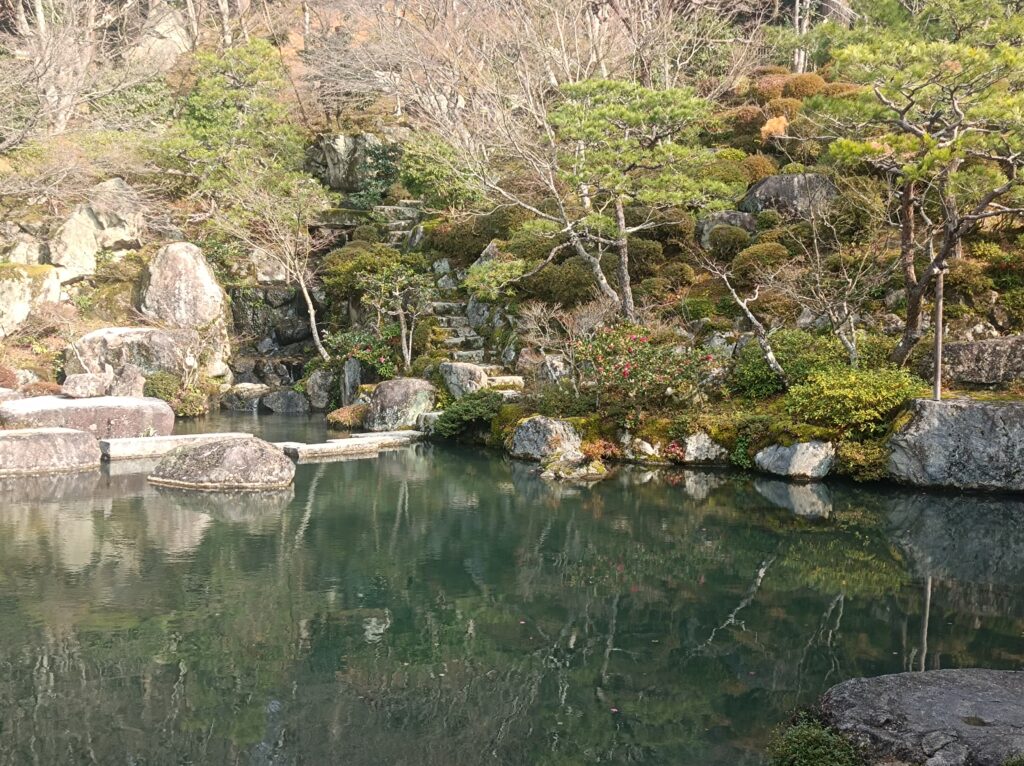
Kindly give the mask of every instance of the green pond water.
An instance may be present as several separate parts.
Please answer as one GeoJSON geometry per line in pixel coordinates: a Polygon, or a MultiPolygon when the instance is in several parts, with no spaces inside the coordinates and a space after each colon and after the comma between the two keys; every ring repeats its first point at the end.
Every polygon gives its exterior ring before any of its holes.
{"type": "MultiPolygon", "coordinates": [[[[421,445],[372,459],[299,466],[294,491],[273,495],[221,495],[156,489],[125,464],[100,473],[0,482],[0,764],[653,764],[731,766],[762,763],[760,752],[773,727],[845,677],[960,666],[1024,669],[1024,501],[841,486],[798,488],[752,476],[632,468],[588,490],[543,482],[532,467],[477,449],[421,445]]],[[[252,429],[271,439],[323,438],[322,419],[235,417],[183,424],[183,430],[252,429]]]]}

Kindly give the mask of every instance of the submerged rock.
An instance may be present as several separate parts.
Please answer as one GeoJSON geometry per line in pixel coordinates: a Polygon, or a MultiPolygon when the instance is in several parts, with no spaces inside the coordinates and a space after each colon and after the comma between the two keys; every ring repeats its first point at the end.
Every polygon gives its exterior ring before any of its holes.
{"type": "Polygon", "coordinates": [[[759,469],[766,472],[803,480],[820,479],[828,475],[835,461],[836,453],[835,446],[831,442],[812,441],[794,444],[790,446],[773,445],[762,450],[755,455],[755,463],[759,469]]]}
{"type": "Polygon", "coordinates": [[[370,398],[369,407],[364,420],[364,429],[371,431],[387,431],[414,427],[419,415],[433,410],[437,392],[436,388],[427,381],[415,378],[398,378],[377,384],[370,398]]]}
{"type": "Polygon", "coordinates": [[[828,723],[878,759],[898,759],[928,766],[1003,766],[1012,759],[1024,755],[1024,672],[965,669],[895,674],[867,679],[852,679],[830,689],[823,698],[821,708],[828,723]]]}
{"type": "Polygon", "coordinates": [[[1024,461],[1024,404],[952,400],[939,402],[917,398],[909,406],[910,422],[890,439],[889,472],[897,480],[919,486],[948,487],[1005,491],[1024,491],[1024,472],[1020,469],[1024,461]]]}
{"type": "Polygon", "coordinates": [[[230,411],[249,412],[256,412],[259,408],[261,398],[271,393],[271,388],[266,385],[254,383],[241,383],[233,386],[223,395],[220,402],[222,408],[230,411]]]}
{"type": "Polygon", "coordinates": [[[0,476],[73,472],[96,468],[100,465],[101,455],[97,439],[84,431],[54,427],[11,430],[0,430],[0,476]]]}
{"type": "Polygon", "coordinates": [[[776,480],[758,479],[753,483],[756,491],[774,505],[806,518],[827,518],[831,515],[833,508],[831,492],[826,484],[819,482],[800,484],[776,480]]]}
{"type": "Polygon", "coordinates": [[[181,447],[163,457],[149,477],[151,483],[167,486],[207,490],[255,490],[278,489],[290,486],[294,478],[295,466],[279,449],[259,438],[217,440],[181,447]]]}
{"type": "Polygon", "coordinates": [[[163,400],[152,398],[112,397],[107,396],[85,399],[71,399],[54,396],[44,396],[0,403],[0,428],[42,428],[51,427],[70,428],[87,432],[96,438],[117,438],[153,435],[169,435],[173,428],[175,416],[170,406],[163,400]]]}
{"type": "Polygon", "coordinates": [[[582,441],[579,433],[568,422],[554,419],[545,416],[537,415],[520,421],[513,432],[508,449],[513,457],[538,461],[561,460],[580,461],[583,457],[581,449],[582,441]]]}

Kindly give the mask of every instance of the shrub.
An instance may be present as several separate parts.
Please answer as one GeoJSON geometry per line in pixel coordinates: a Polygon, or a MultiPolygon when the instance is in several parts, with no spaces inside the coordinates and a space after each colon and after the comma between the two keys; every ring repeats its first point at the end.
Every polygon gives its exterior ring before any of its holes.
{"type": "Polygon", "coordinates": [[[753,85],[752,92],[755,99],[760,103],[764,104],[774,99],[780,98],[783,94],[784,89],[787,81],[787,76],[782,74],[769,74],[759,78],[753,85]]]}
{"type": "Polygon", "coordinates": [[[994,288],[994,281],[986,272],[985,264],[971,259],[963,258],[954,258],[949,263],[948,273],[945,278],[945,286],[951,294],[965,299],[970,300],[994,288]]]}
{"type": "Polygon", "coordinates": [[[369,408],[368,404],[355,404],[337,409],[329,413],[326,417],[327,422],[329,426],[342,430],[352,430],[350,429],[361,427],[365,415],[369,408]]]}
{"type": "Polygon", "coordinates": [[[654,275],[657,269],[664,261],[664,250],[660,241],[631,237],[628,242],[630,262],[630,274],[635,279],[643,279],[654,275]]]}
{"type": "Polygon", "coordinates": [[[777,172],[778,168],[775,162],[768,155],[760,154],[747,155],[741,163],[746,174],[749,183],[755,183],[765,178],[773,175],[777,172]]]}
{"type": "Polygon", "coordinates": [[[694,321],[707,318],[711,316],[715,313],[715,306],[711,299],[705,296],[696,296],[692,297],[684,298],[679,302],[678,314],[687,321],[694,321]]]}
{"type": "Polygon", "coordinates": [[[688,264],[681,261],[676,261],[666,265],[659,271],[659,275],[668,280],[674,287],[692,285],[696,278],[696,273],[693,267],[688,264]]]}
{"type": "Polygon", "coordinates": [[[854,83],[842,82],[835,82],[831,83],[826,83],[825,87],[821,90],[821,95],[832,98],[842,98],[857,94],[862,90],[861,86],[854,83]]]}
{"type": "Polygon", "coordinates": [[[4,365],[0,365],[0,388],[17,389],[19,384],[16,372],[11,368],[4,365]]]}
{"type": "MultiPolygon", "coordinates": [[[[800,330],[781,330],[771,335],[771,343],[777,359],[789,377],[791,384],[803,382],[813,373],[846,367],[847,358],[837,340],[833,337],[816,335],[800,330]]],[[[757,343],[752,341],[737,350],[729,382],[732,391],[749,398],[762,399],[784,391],[783,381],[769,368],[757,343]]]]}
{"type": "Polygon", "coordinates": [[[825,80],[819,75],[815,73],[804,73],[793,75],[786,79],[782,91],[782,95],[793,98],[800,99],[808,98],[821,92],[826,86],[825,80]]]}
{"type": "Polygon", "coordinates": [[[156,372],[146,377],[144,388],[144,396],[158,398],[168,403],[177,415],[183,417],[194,417],[204,414],[209,411],[209,398],[202,386],[184,386],[182,379],[173,373],[165,372],[156,372]]]}
{"type": "Polygon", "coordinates": [[[792,162],[783,166],[780,170],[780,174],[802,174],[807,172],[807,166],[799,162],[792,162]]]}
{"type": "Polygon", "coordinates": [[[661,277],[654,277],[643,280],[636,288],[635,293],[638,297],[647,298],[652,300],[659,301],[668,296],[672,288],[671,282],[667,278],[661,277]]]}
{"type": "Polygon", "coordinates": [[[377,226],[372,224],[362,224],[354,229],[349,239],[355,242],[378,243],[382,242],[380,232],[377,226]]]}
{"type": "Polygon", "coordinates": [[[362,330],[354,330],[346,332],[328,334],[324,339],[324,344],[334,359],[341,363],[350,358],[355,358],[374,371],[382,379],[389,379],[397,376],[396,347],[399,330],[397,325],[391,324],[382,327],[379,335],[362,330]]]}
{"type": "Polygon", "coordinates": [[[454,267],[466,267],[475,262],[485,248],[495,239],[503,240],[508,238],[511,231],[523,222],[523,213],[513,208],[503,208],[491,214],[432,223],[425,227],[424,250],[435,251],[444,257],[448,257],[454,267]]]}
{"type": "Polygon", "coordinates": [[[1020,252],[1009,252],[993,242],[979,242],[971,245],[970,252],[972,258],[982,261],[986,264],[985,269],[998,290],[1006,290],[1024,287],[1024,258],[1020,252]]]}
{"type": "Polygon", "coordinates": [[[798,99],[782,97],[782,98],[773,99],[765,105],[765,110],[769,117],[784,117],[791,121],[793,120],[803,107],[803,102],[798,99]]]}
{"type": "Polygon", "coordinates": [[[523,259],[501,258],[496,258],[483,262],[473,264],[468,270],[464,283],[467,290],[478,299],[485,301],[495,301],[507,295],[511,288],[505,286],[512,280],[521,277],[527,272],[528,265],[523,259]]]}
{"type": "Polygon", "coordinates": [[[146,377],[144,388],[144,395],[148,397],[158,398],[168,402],[172,399],[181,387],[181,377],[168,372],[157,371],[146,377]]]}
{"type": "Polygon", "coordinates": [[[783,221],[783,216],[777,211],[773,209],[766,209],[761,211],[757,215],[757,227],[758,231],[763,231],[775,228],[781,225],[783,221]]]}
{"type": "Polygon", "coordinates": [[[760,107],[752,105],[745,105],[733,109],[724,114],[724,120],[736,131],[746,133],[751,133],[756,132],[764,121],[764,114],[760,107]]]}
{"type": "Polygon", "coordinates": [[[756,274],[759,268],[766,268],[771,269],[781,265],[790,258],[790,254],[786,247],[778,243],[769,242],[752,245],[742,250],[733,260],[734,274],[742,282],[751,280],[756,274]]]}
{"type": "Polygon", "coordinates": [[[763,143],[768,143],[771,139],[786,136],[789,124],[789,119],[783,115],[768,119],[760,130],[760,136],[763,143]]]}
{"type": "Polygon", "coordinates": [[[863,766],[864,761],[853,745],[838,733],[829,729],[819,722],[807,716],[802,716],[793,725],[776,732],[769,743],[767,751],[770,766],[863,766]]]}
{"type": "Polygon", "coordinates": [[[851,478],[859,482],[884,480],[888,475],[888,465],[889,449],[885,442],[879,439],[870,439],[862,442],[858,441],[843,440],[838,443],[837,452],[838,461],[837,466],[838,473],[851,478]]]}
{"type": "Polygon", "coordinates": [[[1024,287],[1005,291],[1000,297],[999,304],[1006,311],[1010,326],[1016,329],[1024,326],[1024,287]]]}
{"type": "Polygon", "coordinates": [[[865,434],[875,431],[899,408],[910,398],[923,389],[923,382],[902,369],[885,368],[874,370],[848,369],[811,373],[804,382],[791,386],[786,398],[786,406],[791,415],[807,422],[837,429],[844,433],[865,434]]]}
{"type": "Polygon", "coordinates": [[[740,227],[729,225],[720,225],[713,228],[708,237],[711,252],[717,257],[724,260],[730,260],[748,245],[750,241],[750,236],[748,232],[740,227]]]}
{"type": "Polygon", "coordinates": [[[503,397],[497,391],[481,390],[466,395],[450,404],[436,422],[433,432],[442,437],[452,439],[464,434],[471,426],[489,424],[498,416],[503,404],[503,397]]]}
{"type": "Polygon", "coordinates": [[[580,258],[571,258],[562,263],[547,267],[537,274],[520,282],[520,289],[524,295],[546,302],[571,307],[584,303],[592,297],[596,286],[590,266],[580,258]]]}

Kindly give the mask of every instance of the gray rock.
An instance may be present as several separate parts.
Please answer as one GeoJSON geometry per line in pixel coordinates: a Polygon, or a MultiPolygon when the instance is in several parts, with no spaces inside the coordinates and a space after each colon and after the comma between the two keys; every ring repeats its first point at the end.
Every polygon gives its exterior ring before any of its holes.
{"type": "Polygon", "coordinates": [[[56,270],[51,266],[27,266],[11,264],[0,264],[0,339],[4,338],[24,323],[33,311],[39,310],[59,302],[61,290],[60,279],[56,270]]]}
{"type": "Polygon", "coordinates": [[[141,205],[137,194],[123,179],[114,178],[96,185],[90,192],[90,204],[78,207],[56,231],[48,246],[49,263],[57,267],[63,281],[76,277],[92,275],[96,269],[96,257],[101,250],[113,251],[139,248],[144,224],[141,205]]]}
{"type": "Polygon", "coordinates": [[[728,463],[728,451],[712,439],[706,432],[699,431],[690,435],[683,441],[684,455],[683,462],[687,464],[706,465],[724,465],[728,463]]]}
{"type": "Polygon", "coordinates": [[[0,245],[0,261],[5,261],[12,264],[29,265],[40,265],[48,263],[49,255],[49,246],[31,234],[16,228],[0,245]]]}
{"type": "Polygon", "coordinates": [[[387,431],[414,427],[419,415],[433,410],[436,402],[437,389],[427,381],[415,378],[399,378],[379,383],[370,398],[369,409],[364,420],[364,428],[369,431],[387,431]]]}
{"type": "Polygon", "coordinates": [[[359,395],[359,390],[362,380],[362,366],[360,360],[351,357],[345,361],[342,369],[341,392],[343,406],[348,406],[356,402],[359,395]]]}
{"type": "Polygon", "coordinates": [[[257,490],[278,489],[290,486],[294,478],[295,465],[281,450],[262,440],[251,438],[212,441],[181,447],[163,457],[149,477],[149,482],[166,486],[207,490],[257,490]]]}
{"type": "Polygon", "coordinates": [[[326,369],[317,369],[306,380],[305,390],[311,407],[316,410],[327,410],[331,404],[332,395],[336,382],[335,375],[326,369]]]}
{"type": "Polygon", "coordinates": [[[977,387],[990,387],[1008,383],[1024,378],[1024,336],[1009,337],[965,342],[946,343],[943,356],[943,375],[945,383],[952,386],[977,387]]]}
{"type": "Polygon", "coordinates": [[[260,400],[265,396],[271,393],[271,389],[268,385],[253,383],[241,383],[233,386],[222,396],[220,402],[222,408],[230,411],[249,412],[256,412],[259,408],[260,400]]]}
{"type": "Polygon", "coordinates": [[[762,450],[755,455],[755,463],[759,469],[766,472],[802,480],[820,479],[827,475],[835,462],[836,453],[834,445],[829,442],[812,441],[787,446],[773,445],[762,450]]]}
{"type": "Polygon", "coordinates": [[[829,201],[839,193],[832,181],[825,175],[813,173],[785,174],[767,177],[752,186],[738,206],[741,211],[754,214],[766,209],[772,209],[790,217],[805,217],[821,213],[829,201]]]}
{"type": "Polygon", "coordinates": [[[70,472],[80,471],[99,467],[101,458],[99,444],[95,437],[83,431],[56,427],[37,428],[0,431],[0,476],[70,472]]]}
{"type": "Polygon", "coordinates": [[[826,721],[877,759],[896,759],[933,766],[1001,766],[1011,759],[1024,754],[1024,672],[965,669],[895,674],[867,679],[853,679],[833,687],[823,697],[821,707],[826,721]]]}
{"type": "Polygon", "coordinates": [[[283,414],[298,414],[310,412],[310,400],[302,393],[289,389],[283,389],[266,395],[261,400],[261,405],[272,412],[283,414]]]}
{"type": "Polygon", "coordinates": [[[62,395],[72,398],[79,399],[106,396],[114,380],[114,371],[108,370],[101,373],[82,373],[68,375],[62,385],[62,395]]]}
{"type": "Polygon", "coordinates": [[[177,242],[162,247],[146,266],[142,276],[139,303],[139,311],[149,319],[173,327],[198,331],[202,337],[202,363],[207,374],[214,377],[231,375],[227,362],[231,353],[228,331],[229,313],[227,295],[218,282],[211,267],[198,247],[186,242],[177,242]]]}
{"type": "Polygon", "coordinates": [[[179,56],[190,50],[192,46],[191,35],[183,15],[172,8],[157,5],[157,10],[151,13],[144,26],[138,40],[126,54],[126,58],[138,69],[144,72],[155,74],[167,72],[173,68],[179,56]]]}
{"type": "Polygon", "coordinates": [[[105,397],[86,399],[70,399],[52,396],[44,396],[0,403],[0,428],[34,428],[53,427],[70,428],[88,432],[98,439],[170,434],[174,424],[174,412],[166,402],[153,398],[105,397]]]}
{"type": "Polygon", "coordinates": [[[488,383],[488,375],[482,367],[474,364],[463,362],[442,362],[439,366],[439,372],[448,390],[454,398],[458,399],[468,394],[473,393],[487,387],[488,383]]]}
{"type": "Polygon", "coordinates": [[[308,319],[297,315],[281,318],[274,326],[273,331],[279,345],[286,345],[304,341],[313,337],[308,319]]]}
{"type": "Polygon", "coordinates": [[[805,518],[827,518],[831,515],[833,508],[831,492],[825,484],[818,482],[799,484],[776,480],[756,479],[754,483],[755,490],[773,504],[805,518]]]}
{"type": "Polygon", "coordinates": [[[197,331],[185,329],[168,330],[144,327],[110,327],[93,331],[83,336],[69,347],[65,355],[65,371],[69,374],[103,371],[108,366],[118,371],[128,365],[134,366],[147,376],[157,372],[166,372],[180,376],[184,371],[189,358],[199,351],[200,339],[197,331]]]}
{"type": "Polygon", "coordinates": [[[371,171],[368,161],[368,151],[381,144],[380,139],[370,133],[349,135],[322,136],[314,145],[311,151],[311,164],[318,177],[332,190],[350,193],[360,191],[370,177],[371,171]]]}
{"type": "Polygon", "coordinates": [[[581,451],[582,441],[580,434],[568,422],[538,415],[520,421],[514,430],[509,445],[509,450],[513,457],[538,461],[548,461],[552,459],[560,459],[574,461],[582,460],[583,456],[581,451]]]}
{"type": "Polygon", "coordinates": [[[1024,460],[1024,404],[983,402],[968,400],[950,400],[939,402],[916,398],[909,407],[911,421],[890,439],[889,471],[896,480],[919,486],[949,487],[1003,491],[1024,491],[1024,472],[1020,469],[1024,460]]]}
{"type": "Polygon", "coordinates": [[[757,229],[757,217],[751,213],[732,210],[713,213],[701,219],[697,224],[696,233],[701,246],[707,250],[710,246],[710,234],[715,228],[725,225],[741,228],[752,235],[757,229]]]}
{"type": "Polygon", "coordinates": [[[466,315],[472,328],[478,330],[486,326],[492,314],[492,308],[489,304],[479,300],[475,296],[471,296],[466,306],[466,315]]]}
{"type": "Polygon", "coordinates": [[[128,362],[115,371],[113,379],[108,391],[109,396],[144,397],[145,377],[140,367],[128,362]]]}
{"type": "Polygon", "coordinates": [[[0,387],[0,402],[20,399],[24,398],[22,394],[15,389],[0,387]]]}

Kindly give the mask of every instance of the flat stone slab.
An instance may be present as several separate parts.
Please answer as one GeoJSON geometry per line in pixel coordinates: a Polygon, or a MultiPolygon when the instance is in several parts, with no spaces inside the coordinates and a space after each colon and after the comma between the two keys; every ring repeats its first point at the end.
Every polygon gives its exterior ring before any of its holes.
{"type": "Polygon", "coordinates": [[[867,679],[853,679],[835,686],[824,695],[821,705],[826,721],[878,759],[899,759],[928,766],[1001,766],[1011,759],[1024,755],[1024,672],[967,669],[904,673],[867,679]]]}
{"type": "Polygon", "coordinates": [[[188,445],[226,439],[234,439],[253,438],[253,434],[232,432],[222,433],[125,438],[101,439],[99,445],[104,460],[111,461],[160,457],[177,448],[188,445]]]}
{"type": "Polygon", "coordinates": [[[383,450],[407,446],[424,438],[424,433],[417,431],[376,432],[375,433],[355,434],[349,437],[332,440],[324,443],[309,444],[286,442],[278,445],[286,455],[300,462],[311,462],[321,459],[325,460],[344,457],[373,455],[383,450]]]}
{"type": "Polygon", "coordinates": [[[68,473],[98,468],[100,464],[100,450],[96,439],[84,431],[62,428],[36,428],[0,431],[0,477],[39,474],[68,473]]]}
{"type": "Polygon", "coordinates": [[[153,398],[117,397],[99,397],[84,399],[73,399],[54,396],[42,396],[0,403],[0,427],[9,429],[59,427],[89,432],[97,439],[135,437],[150,435],[165,436],[171,433],[174,423],[174,412],[166,402],[153,398]]]}

